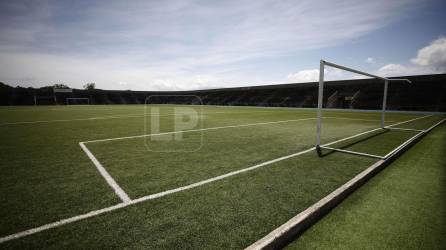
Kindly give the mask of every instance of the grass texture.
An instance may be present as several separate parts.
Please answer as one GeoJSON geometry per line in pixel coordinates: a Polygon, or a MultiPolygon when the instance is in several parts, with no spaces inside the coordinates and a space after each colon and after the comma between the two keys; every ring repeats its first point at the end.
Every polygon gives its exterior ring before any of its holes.
{"type": "MultiPolygon", "coordinates": [[[[133,199],[187,185],[307,149],[314,145],[316,123],[314,110],[308,109],[193,106],[152,106],[128,105],[91,106],[0,107],[0,192],[0,237],[117,204],[121,202],[79,146],[79,142],[142,135],[155,131],[164,132],[174,131],[177,117],[184,118],[176,112],[187,108],[200,114],[193,132],[181,133],[182,140],[157,140],[157,136],[85,143],[90,150],[127,194],[133,199]],[[159,116],[154,116],[149,112],[152,107],[158,108],[159,116]],[[228,127],[209,130],[196,130],[216,127],[228,127]]],[[[192,189],[130,206],[102,215],[0,244],[0,248],[10,249],[111,248],[241,248],[249,245],[346,182],[374,162],[375,159],[339,153],[333,153],[321,158],[311,152],[192,189]]],[[[323,142],[326,143],[378,127],[380,114],[373,112],[350,112],[333,110],[324,112],[323,142]]],[[[408,138],[409,132],[392,131],[348,146],[358,150],[382,153],[388,152],[408,138]]],[[[387,125],[422,116],[418,114],[388,113],[387,125]]],[[[434,116],[404,125],[410,127],[420,126],[425,128],[442,118],[434,116]]]]}
{"type": "Polygon", "coordinates": [[[446,245],[446,199],[446,159],[443,155],[446,151],[446,125],[444,124],[431,132],[420,142],[348,198],[319,222],[307,231],[297,240],[288,246],[287,249],[444,249],[446,245]]]}

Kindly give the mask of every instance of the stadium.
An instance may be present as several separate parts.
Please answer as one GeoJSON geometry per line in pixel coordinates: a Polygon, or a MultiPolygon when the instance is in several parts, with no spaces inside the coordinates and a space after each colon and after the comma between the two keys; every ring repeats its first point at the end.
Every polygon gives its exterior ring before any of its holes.
{"type": "MultiPolygon", "coordinates": [[[[41,84],[34,80],[28,85],[11,70],[0,70],[0,189],[0,249],[362,249],[444,249],[445,241],[446,107],[446,61],[428,66],[416,63],[422,53],[434,49],[446,55],[446,38],[440,38],[420,50],[410,69],[389,75],[373,68],[374,62],[352,64],[346,56],[321,58],[310,62],[318,66],[312,79],[261,84],[211,84],[181,89],[179,80],[175,88],[157,88],[148,81],[144,89],[116,88],[100,81],[81,86],[74,81],[68,84],[41,84]]],[[[46,67],[50,75],[83,78],[84,69],[73,74],[60,68],[46,67]]],[[[23,68],[43,77],[47,71],[26,67],[27,61],[17,60],[23,68]]],[[[71,17],[57,22],[70,23],[72,18],[80,25],[83,21],[71,17]]],[[[16,8],[0,4],[1,9],[15,12],[16,8]]],[[[5,46],[11,43],[0,39],[0,54],[5,46]]],[[[145,5],[137,3],[132,15],[145,5]]],[[[14,26],[16,19],[4,18],[14,26]]],[[[181,16],[175,8],[174,17],[181,16]]],[[[217,67],[230,67],[225,63],[217,67]]]]}

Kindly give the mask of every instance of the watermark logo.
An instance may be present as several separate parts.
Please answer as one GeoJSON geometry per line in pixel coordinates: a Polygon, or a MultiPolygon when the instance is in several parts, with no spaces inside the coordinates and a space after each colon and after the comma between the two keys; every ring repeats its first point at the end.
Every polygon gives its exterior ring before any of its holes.
{"type": "Polygon", "coordinates": [[[203,145],[203,108],[201,99],[197,96],[187,95],[152,95],[147,98],[145,102],[144,117],[144,124],[145,132],[148,136],[145,139],[145,146],[147,150],[157,152],[194,152],[200,150],[203,145]]]}

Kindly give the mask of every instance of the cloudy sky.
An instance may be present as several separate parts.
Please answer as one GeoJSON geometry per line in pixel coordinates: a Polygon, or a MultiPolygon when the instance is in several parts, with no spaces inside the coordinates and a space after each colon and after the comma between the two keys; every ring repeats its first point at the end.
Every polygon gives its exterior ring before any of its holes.
{"type": "MultiPolygon", "coordinates": [[[[98,88],[109,89],[154,90],[182,90],[312,81],[317,79],[319,60],[324,59],[386,76],[446,73],[446,2],[442,0],[347,0],[331,1],[310,0],[272,1],[268,0],[202,1],[187,0],[145,1],[44,1],[0,0],[0,81],[15,86],[41,86],[63,83],[75,88],[81,88],[86,82],[95,82],[98,88]]],[[[352,77],[336,70],[328,70],[329,79],[338,79],[352,77]]]]}

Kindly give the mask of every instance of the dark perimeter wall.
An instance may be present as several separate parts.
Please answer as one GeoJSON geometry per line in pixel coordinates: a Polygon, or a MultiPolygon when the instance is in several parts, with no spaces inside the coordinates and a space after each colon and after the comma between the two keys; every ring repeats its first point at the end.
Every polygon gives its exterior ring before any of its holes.
{"type": "MultiPolygon", "coordinates": [[[[135,91],[97,90],[83,90],[73,89],[73,93],[53,93],[52,88],[43,88],[39,89],[29,88],[14,88],[0,83],[0,105],[34,105],[34,96],[37,96],[37,105],[66,105],[66,98],[89,98],[91,104],[143,104],[149,96],[158,95],[180,95],[175,97],[153,97],[149,99],[149,103],[186,103],[201,104],[196,98],[182,98],[181,95],[192,95],[200,97],[203,104],[210,105],[266,106],[287,107],[317,107],[317,82],[308,83],[288,84],[233,88],[187,91],[171,91],[167,92],[153,91],[135,91]]],[[[390,82],[388,101],[388,110],[446,111],[446,74],[407,76],[413,83],[409,84],[403,82],[390,82]]],[[[384,82],[376,79],[362,79],[326,82],[324,90],[324,106],[331,108],[381,109],[384,82]]]]}

